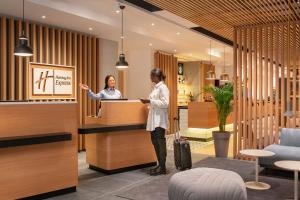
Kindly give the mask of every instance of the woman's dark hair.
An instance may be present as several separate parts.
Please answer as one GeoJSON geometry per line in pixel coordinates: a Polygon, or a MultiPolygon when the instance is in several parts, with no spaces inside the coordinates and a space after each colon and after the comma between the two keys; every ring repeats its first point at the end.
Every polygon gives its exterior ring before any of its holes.
{"type": "Polygon", "coordinates": [[[161,69],[157,68],[156,68],[152,70],[151,71],[151,76],[157,77],[160,81],[165,81],[166,77],[166,76],[161,69]]]}
{"type": "Polygon", "coordinates": [[[108,89],[109,88],[108,83],[109,79],[112,77],[114,79],[116,78],[112,75],[107,75],[105,78],[105,85],[104,89],[108,89]]]}

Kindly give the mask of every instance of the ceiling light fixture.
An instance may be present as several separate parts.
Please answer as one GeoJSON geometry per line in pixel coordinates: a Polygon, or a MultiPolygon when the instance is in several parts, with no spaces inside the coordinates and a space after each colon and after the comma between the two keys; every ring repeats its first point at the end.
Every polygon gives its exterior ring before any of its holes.
{"type": "Polygon", "coordinates": [[[124,12],[123,14],[125,7],[124,5],[120,5],[120,8],[122,12],[122,19],[121,36],[121,53],[119,55],[119,59],[116,64],[116,68],[119,69],[124,69],[128,68],[128,62],[126,61],[123,47],[124,33],[124,12]]]}
{"type": "Polygon", "coordinates": [[[149,46],[153,46],[153,44],[151,43],[149,43],[149,46]]]}
{"type": "Polygon", "coordinates": [[[19,56],[24,57],[31,56],[33,55],[33,51],[32,50],[28,44],[28,39],[25,35],[25,31],[24,29],[25,25],[24,10],[24,0],[23,1],[23,11],[22,28],[22,34],[19,38],[18,44],[15,48],[14,50],[14,54],[15,56],[19,56]]]}
{"type": "Polygon", "coordinates": [[[206,76],[206,80],[215,80],[216,79],[216,75],[213,69],[212,70],[211,55],[211,39],[210,41],[210,54],[209,52],[210,58],[210,67],[211,69],[207,72],[206,76]]]}
{"type": "Polygon", "coordinates": [[[154,22],[153,24],[152,22],[151,26],[155,26],[154,22]]]}
{"type": "Polygon", "coordinates": [[[176,35],[180,35],[182,33],[178,32],[177,31],[176,35]]]}
{"type": "Polygon", "coordinates": [[[89,27],[89,31],[92,31],[94,29],[91,27],[89,27]]]}
{"type": "Polygon", "coordinates": [[[44,15],[40,18],[45,19],[46,19],[46,16],[44,15]]]}
{"type": "Polygon", "coordinates": [[[116,13],[119,14],[120,12],[120,10],[116,10],[116,13]]]}
{"type": "Polygon", "coordinates": [[[174,52],[177,52],[176,48],[175,50],[174,48],[174,52]]]}
{"type": "Polygon", "coordinates": [[[223,71],[221,75],[220,76],[220,81],[225,82],[225,83],[230,81],[229,79],[229,75],[230,74],[226,73],[225,66],[225,53],[226,55],[225,50],[225,45],[224,47],[224,62],[223,71]]]}

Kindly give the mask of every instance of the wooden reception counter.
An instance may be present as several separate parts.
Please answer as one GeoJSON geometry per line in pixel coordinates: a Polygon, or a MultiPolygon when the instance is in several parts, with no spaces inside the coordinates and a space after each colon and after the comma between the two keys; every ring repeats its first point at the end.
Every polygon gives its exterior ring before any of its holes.
{"type": "MultiPolygon", "coordinates": [[[[188,105],[188,127],[191,128],[202,128],[206,129],[211,128],[218,127],[217,112],[216,105],[212,102],[190,102],[188,105]]],[[[231,112],[227,120],[227,124],[233,123],[233,116],[231,112]]]]}
{"type": "Polygon", "coordinates": [[[150,133],[145,130],[147,115],[147,107],[139,101],[129,101],[103,101],[101,104],[101,118],[93,117],[86,117],[85,125],[79,128],[79,134],[86,134],[86,160],[90,167],[90,168],[107,173],[113,173],[136,168],[154,165],[156,164],[155,152],[151,143],[150,133]]]}
{"type": "Polygon", "coordinates": [[[29,197],[38,199],[44,197],[69,192],[76,191],[78,175],[77,148],[77,103],[66,103],[42,102],[38,103],[28,102],[8,102],[6,103],[0,103],[0,193],[0,199],[7,200],[29,197]]]}

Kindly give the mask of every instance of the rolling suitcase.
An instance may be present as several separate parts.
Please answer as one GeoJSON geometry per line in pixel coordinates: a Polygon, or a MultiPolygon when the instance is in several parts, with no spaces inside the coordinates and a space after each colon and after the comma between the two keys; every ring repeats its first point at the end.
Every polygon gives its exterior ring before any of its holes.
{"type": "Polygon", "coordinates": [[[191,169],[192,167],[192,163],[191,154],[190,145],[188,141],[180,138],[180,132],[178,124],[178,119],[176,118],[174,118],[175,123],[174,143],[173,141],[174,153],[174,158],[176,169],[180,170],[191,169]]]}

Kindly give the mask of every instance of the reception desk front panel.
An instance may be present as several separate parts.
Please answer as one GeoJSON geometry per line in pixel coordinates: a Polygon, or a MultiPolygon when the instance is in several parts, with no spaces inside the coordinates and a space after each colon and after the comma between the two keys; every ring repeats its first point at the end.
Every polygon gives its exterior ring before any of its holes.
{"type": "Polygon", "coordinates": [[[23,103],[0,103],[0,141],[1,145],[0,152],[0,199],[7,200],[16,199],[39,195],[60,190],[75,189],[78,177],[77,156],[77,103],[33,103],[25,102],[23,103]]]}
{"type": "Polygon", "coordinates": [[[86,124],[78,130],[80,134],[86,134],[86,148],[87,162],[91,168],[99,170],[108,173],[112,173],[125,170],[129,168],[136,168],[136,167],[152,165],[156,164],[156,158],[151,141],[150,133],[145,130],[147,117],[147,106],[138,101],[104,101],[102,104],[101,118],[93,117],[86,117],[86,124]]]}

